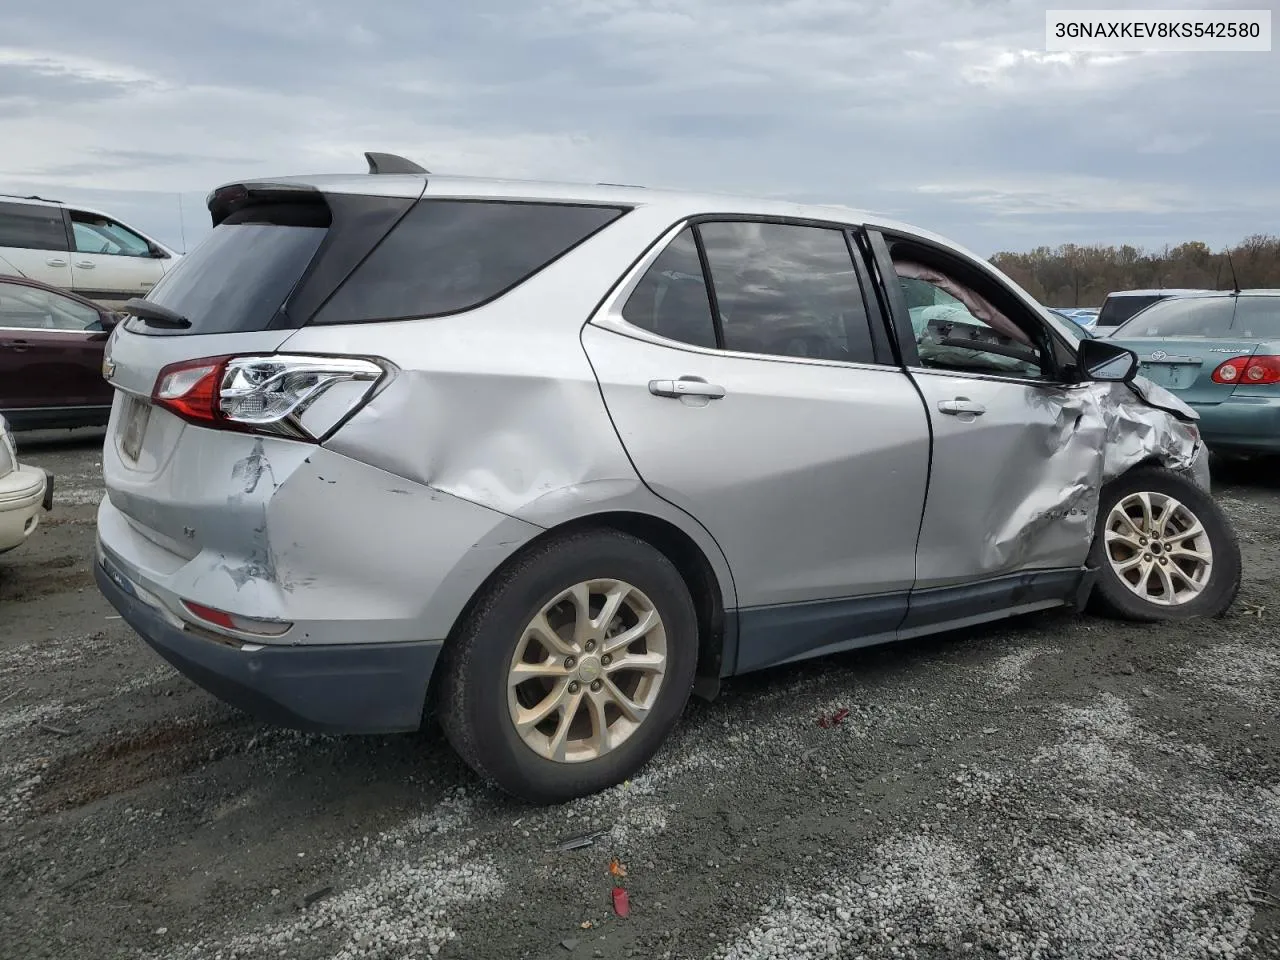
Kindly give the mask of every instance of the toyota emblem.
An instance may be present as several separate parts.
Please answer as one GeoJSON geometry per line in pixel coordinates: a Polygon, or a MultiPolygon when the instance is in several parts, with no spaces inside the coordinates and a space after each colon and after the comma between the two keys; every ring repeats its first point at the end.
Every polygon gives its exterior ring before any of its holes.
{"type": "Polygon", "coordinates": [[[1161,350],[1156,350],[1151,354],[1150,359],[1154,361],[1159,361],[1164,359],[1168,356],[1166,352],[1161,350]]]}

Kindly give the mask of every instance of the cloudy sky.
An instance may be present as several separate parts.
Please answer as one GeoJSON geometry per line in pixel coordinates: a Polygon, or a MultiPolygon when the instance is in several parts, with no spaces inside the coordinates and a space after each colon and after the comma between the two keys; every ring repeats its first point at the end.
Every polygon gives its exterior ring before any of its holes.
{"type": "MultiPolygon", "coordinates": [[[[1216,246],[1280,225],[1280,52],[1092,55],[1045,53],[1045,8],[1139,5],[1005,0],[418,0],[223,0],[201,5],[163,0],[62,0],[54,4],[11,4],[0,33],[0,193],[31,193],[98,206],[176,246],[191,246],[209,227],[202,197],[216,184],[244,176],[364,170],[364,149],[404,153],[432,170],[701,188],[852,204],[932,227],[984,253],[1068,242],[1130,242],[1151,246],[1197,238],[1216,246]]],[[[1147,7],[1267,8],[1273,1],[1159,0],[1147,7]]]]}

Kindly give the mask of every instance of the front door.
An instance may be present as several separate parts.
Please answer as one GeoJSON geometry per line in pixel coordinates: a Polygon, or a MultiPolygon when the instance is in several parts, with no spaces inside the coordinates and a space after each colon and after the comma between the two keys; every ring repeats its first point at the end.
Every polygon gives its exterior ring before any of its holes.
{"type": "Polygon", "coordinates": [[[914,552],[928,472],[929,440],[927,416],[905,371],[876,361],[859,277],[842,230],[801,224],[706,222],[680,231],[584,330],[583,341],[620,437],[642,479],[654,492],[696,518],[716,539],[729,562],[739,599],[738,673],[811,653],[894,636],[916,573],[914,552]],[[713,282],[703,273],[700,244],[713,282]]]}
{"type": "Polygon", "coordinates": [[[138,234],[117,222],[99,215],[72,210],[70,215],[74,245],[72,252],[72,288],[81,295],[105,303],[113,303],[145,295],[164,275],[163,261],[154,255],[150,244],[138,234]]]}
{"type": "Polygon", "coordinates": [[[1092,543],[1106,427],[1094,392],[1087,385],[1066,383],[1062,346],[1028,307],[974,265],[954,259],[923,242],[898,239],[892,253],[878,234],[871,235],[880,274],[897,280],[890,297],[909,372],[925,402],[933,433],[933,455],[927,501],[920,531],[912,606],[903,633],[945,622],[981,619],[998,609],[1056,604],[1075,587],[1092,543]]]}

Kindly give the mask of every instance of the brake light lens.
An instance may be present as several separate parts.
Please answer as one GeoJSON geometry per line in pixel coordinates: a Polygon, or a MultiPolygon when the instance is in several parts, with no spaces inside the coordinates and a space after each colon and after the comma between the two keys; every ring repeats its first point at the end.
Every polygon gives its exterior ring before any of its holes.
{"type": "Polygon", "coordinates": [[[161,370],[151,397],[155,404],[190,422],[209,427],[270,434],[315,442],[323,440],[371,398],[377,386],[393,372],[390,363],[363,358],[296,355],[262,355],[203,358],[171,364],[161,370]]]}
{"type": "Polygon", "coordinates": [[[1237,384],[1264,385],[1280,383],[1280,357],[1264,355],[1262,356],[1245,356],[1233,358],[1224,362],[1215,369],[1212,375],[1213,382],[1221,384],[1233,385],[1237,384]]]}

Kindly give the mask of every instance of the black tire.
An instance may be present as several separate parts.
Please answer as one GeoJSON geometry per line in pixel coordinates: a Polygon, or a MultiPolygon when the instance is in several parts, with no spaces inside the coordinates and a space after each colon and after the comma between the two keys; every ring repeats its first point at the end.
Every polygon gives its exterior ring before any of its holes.
{"type": "Polygon", "coordinates": [[[1091,607],[1101,614],[1138,622],[1158,622],[1222,616],[1235,600],[1241,585],[1242,561],[1238,541],[1228,519],[1213,498],[1185,477],[1160,467],[1139,467],[1104,485],[1101,493],[1094,541],[1089,564],[1098,568],[1098,579],[1091,597],[1091,607]],[[1213,556],[1213,563],[1207,584],[1197,597],[1179,605],[1162,605],[1142,598],[1124,583],[1109,561],[1103,533],[1112,509],[1127,496],[1145,491],[1174,497],[1194,513],[1206,531],[1213,556]]]}
{"type": "Polygon", "coordinates": [[[518,556],[493,579],[457,627],[446,645],[437,714],[447,738],[461,758],[478,774],[513,795],[537,804],[557,803],[590,794],[624,781],[645,765],[676,726],[690,696],[697,665],[698,629],[694,606],[685,580],[667,557],[644,541],[615,530],[578,531],[542,542],[518,556]],[[607,578],[622,580],[641,590],[657,609],[667,633],[667,670],[649,714],[623,743],[596,759],[565,764],[542,757],[522,740],[511,719],[507,701],[508,669],[523,631],[531,619],[560,592],[579,582],[607,578]]]}

